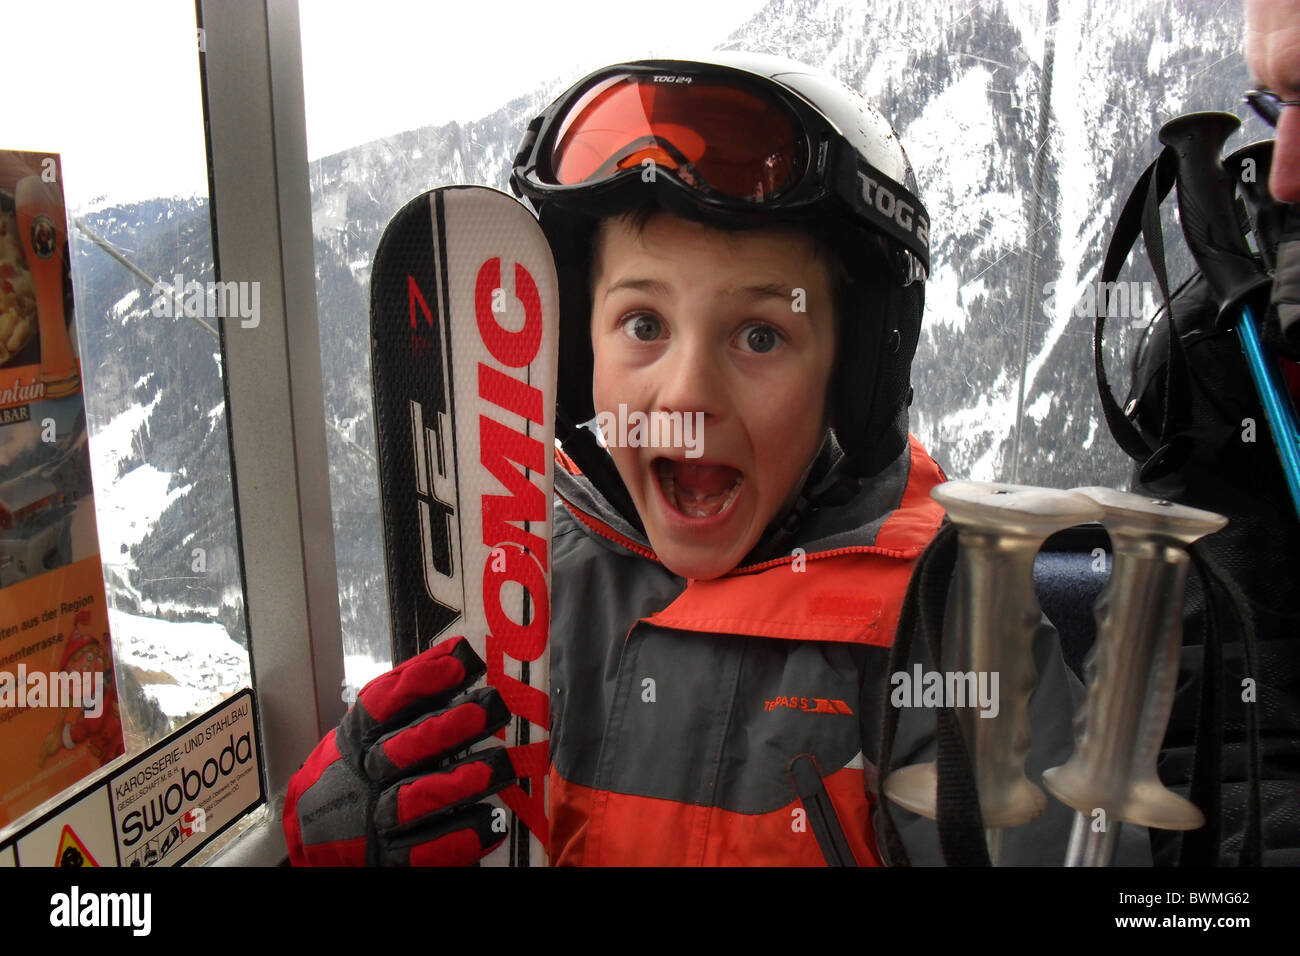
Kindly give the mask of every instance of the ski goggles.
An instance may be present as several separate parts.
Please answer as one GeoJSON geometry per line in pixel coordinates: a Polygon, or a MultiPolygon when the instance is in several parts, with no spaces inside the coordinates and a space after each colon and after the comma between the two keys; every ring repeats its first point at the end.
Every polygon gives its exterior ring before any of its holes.
{"type": "Polygon", "coordinates": [[[1300,100],[1284,100],[1276,93],[1269,90],[1253,89],[1246,92],[1244,102],[1248,105],[1271,127],[1276,127],[1281,115],[1282,109],[1286,107],[1300,106],[1300,100]]]}
{"type": "Polygon", "coordinates": [[[903,266],[903,283],[929,271],[929,216],[913,192],[872,166],[815,107],[778,85],[738,69],[668,61],[610,67],[592,74],[567,91],[530,125],[513,166],[511,185],[517,195],[525,195],[539,208],[546,201],[597,214],[623,197],[630,181],[658,185],[661,180],[690,193],[691,204],[737,222],[753,222],[776,213],[811,218],[836,196],[856,218],[897,242],[913,259],[903,266]]]}

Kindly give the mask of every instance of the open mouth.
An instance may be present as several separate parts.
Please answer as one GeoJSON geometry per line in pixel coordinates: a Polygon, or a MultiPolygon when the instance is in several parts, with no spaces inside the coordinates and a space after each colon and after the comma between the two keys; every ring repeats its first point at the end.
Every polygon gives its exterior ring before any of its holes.
{"type": "Polygon", "coordinates": [[[728,509],[737,496],[744,479],[741,472],[729,466],[667,459],[661,457],[654,460],[653,467],[666,501],[679,513],[692,518],[705,518],[719,515],[728,509]]]}

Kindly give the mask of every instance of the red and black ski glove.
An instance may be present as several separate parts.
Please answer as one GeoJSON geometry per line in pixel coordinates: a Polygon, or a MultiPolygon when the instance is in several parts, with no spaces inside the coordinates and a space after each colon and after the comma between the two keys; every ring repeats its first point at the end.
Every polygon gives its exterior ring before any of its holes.
{"type": "Polygon", "coordinates": [[[322,740],[289,783],[283,820],[291,861],[295,865],[467,865],[478,861],[505,838],[504,825],[495,821],[492,806],[477,802],[515,782],[516,774],[504,748],[489,748],[448,763],[446,759],[508,724],[511,715],[497,691],[484,687],[455,698],[485,672],[485,665],[462,637],[440,643],[368,683],[337,728],[322,740]]]}

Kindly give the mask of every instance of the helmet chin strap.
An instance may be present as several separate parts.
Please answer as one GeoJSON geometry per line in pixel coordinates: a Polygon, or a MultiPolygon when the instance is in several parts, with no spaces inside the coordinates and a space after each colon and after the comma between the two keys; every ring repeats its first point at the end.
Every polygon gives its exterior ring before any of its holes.
{"type": "Polygon", "coordinates": [[[590,431],[572,422],[561,406],[556,408],[556,434],[564,451],[577,465],[583,474],[606,499],[611,506],[639,533],[645,537],[646,532],[634,504],[608,452],[599,445],[590,431]]]}
{"type": "Polygon", "coordinates": [[[848,486],[854,492],[858,482],[841,467],[845,457],[831,429],[826,427],[823,442],[810,460],[781,508],[749,555],[740,562],[740,567],[772,559],[782,554],[810,513],[823,504],[839,500],[838,496],[831,494],[848,486]]]}

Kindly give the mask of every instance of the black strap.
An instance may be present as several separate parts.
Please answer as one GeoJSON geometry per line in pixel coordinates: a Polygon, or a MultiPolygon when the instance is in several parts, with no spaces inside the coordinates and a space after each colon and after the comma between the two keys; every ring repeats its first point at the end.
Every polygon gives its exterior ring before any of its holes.
{"type": "Polygon", "coordinates": [[[810,754],[800,754],[791,761],[788,772],[805,809],[807,821],[811,826],[816,840],[828,866],[841,867],[855,867],[857,863],[832,801],[827,793],[822,775],[814,756],[810,754]]]}
{"type": "MultiPolygon", "coordinates": [[[[1142,218],[1142,231],[1145,247],[1159,287],[1168,324],[1165,401],[1160,437],[1162,444],[1141,468],[1142,481],[1152,481],[1182,466],[1193,451],[1190,436],[1185,434],[1190,410],[1190,387],[1187,361],[1180,332],[1176,325],[1164,254],[1164,242],[1159,210],[1162,197],[1157,197],[1154,190],[1149,190],[1143,207],[1142,218]]],[[[1158,160],[1158,179],[1164,175],[1162,167],[1168,164],[1171,183],[1177,167],[1177,155],[1168,147],[1158,160]]]]}
{"type": "MultiPolygon", "coordinates": [[[[1215,622],[1220,612],[1219,600],[1214,593],[1216,585],[1227,595],[1243,646],[1245,674],[1258,687],[1258,662],[1256,636],[1247,598],[1238,586],[1213,559],[1203,542],[1197,542],[1189,549],[1194,566],[1201,577],[1206,598],[1207,637],[1214,632],[1215,622]]],[[[1259,750],[1257,701],[1246,705],[1247,785],[1244,834],[1238,862],[1239,866],[1260,866],[1262,858],[1261,768],[1259,750]]],[[[1193,801],[1209,816],[1211,809],[1218,815],[1222,772],[1221,762],[1216,752],[1214,762],[1202,761],[1199,751],[1201,730],[1198,725],[1197,736],[1198,753],[1194,765],[1192,785],[1193,801]],[[1196,800],[1199,792],[1207,803],[1196,800]]],[[[1239,693],[1240,688],[1224,688],[1222,678],[1222,650],[1216,636],[1216,654],[1212,659],[1207,648],[1202,690],[1202,712],[1220,713],[1223,693],[1239,693]],[[1208,706],[1203,699],[1206,693],[1216,693],[1219,701],[1208,706]]],[[[1190,838],[1193,852],[1197,857],[1191,865],[1212,865],[1217,861],[1218,841],[1217,834],[1208,852],[1198,845],[1199,839],[1190,834],[1184,840],[1184,855],[1188,854],[1187,844],[1190,838]]],[[[1214,736],[1222,736],[1219,729],[1214,736]]]]}
{"type": "Polygon", "coordinates": [[[1201,670],[1200,674],[1201,686],[1195,731],[1194,757],[1189,798],[1206,816],[1205,826],[1184,834],[1181,844],[1178,865],[1182,867],[1205,867],[1217,865],[1221,833],[1221,774],[1223,681],[1222,652],[1217,621],[1218,609],[1213,598],[1211,581],[1199,563],[1194,562],[1206,599],[1201,670]]]}
{"type": "MultiPolygon", "coordinates": [[[[1102,345],[1106,310],[1098,297],[1094,329],[1094,364],[1102,410],[1112,435],[1123,450],[1136,461],[1145,461],[1152,450],[1146,441],[1124,414],[1114,396],[1105,373],[1102,345]]],[[[1101,281],[1106,282],[1113,281],[1126,260],[1141,231],[1141,210],[1156,174],[1159,160],[1151,163],[1141,175],[1125,203],[1117,220],[1104,258],[1101,281]]],[[[1162,200],[1172,186],[1171,180],[1160,195],[1162,200]]]]}
{"type": "Polygon", "coordinates": [[[883,846],[888,863],[893,866],[910,867],[910,860],[891,812],[889,799],[883,795],[883,783],[893,769],[891,765],[893,742],[896,735],[899,716],[898,710],[891,705],[888,692],[889,676],[905,668],[910,652],[912,635],[917,625],[921,572],[935,552],[954,529],[945,518],[939,530],[915,564],[901,608],[889,657],[885,681],[880,688],[877,706],[881,708],[881,737],[878,747],[877,799],[879,810],[878,842],[883,846]]]}
{"type": "MultiPolygon", "coordinates": [[[[937,710],[937,766],[938,780],[937,823],[940,845],[946,862],[953,866],[990,866],[989,858],[970,755],[954,708],[944,707],[937,710]]],[[[906,668],[914,633],[919,630],[927,645],[932,663],[941,661],[944,613],[956,563],[958,540],[956,527],[946,520],[918,561],[905,596],[890,657],[889,674],[906,668]]],[[[887,798],[880,797],[880,837],[892,865],[909,866],[908,857],[890,810],[887,798]]],[[[880,754],[881,781],[891,772],[892,744],[897,731],[898,709],[891,706],[886,693],[881,704],[884,708],[880,754]]]]}
{"type": "Polygon", "coordinates": [[[1176,181],[1177,155],[1168,147],[1145,170],[1127,199],[1116,222],[1104,261],[1100,281],[1104,288],[1116,280],[1140,234],[1162,295],[1163,307],[1169,327],[1165,398],[1160,444],[1155,450],[1124,414],[1112,392],[1104,369],[1103,342],[1107,295],[1098,295],[1094,331],[1094,364],[1102,410],[1111,434],[1124,451],[1143,466],[1143,480],[1153,480],[1179,467],[1191,453],[1191,442],[1184,432],[1190,397],[1190,386],[1183,344],[1173,319],[1172,300],[1165,263],[1163,234],[1158,209],[1176,181]]]}

